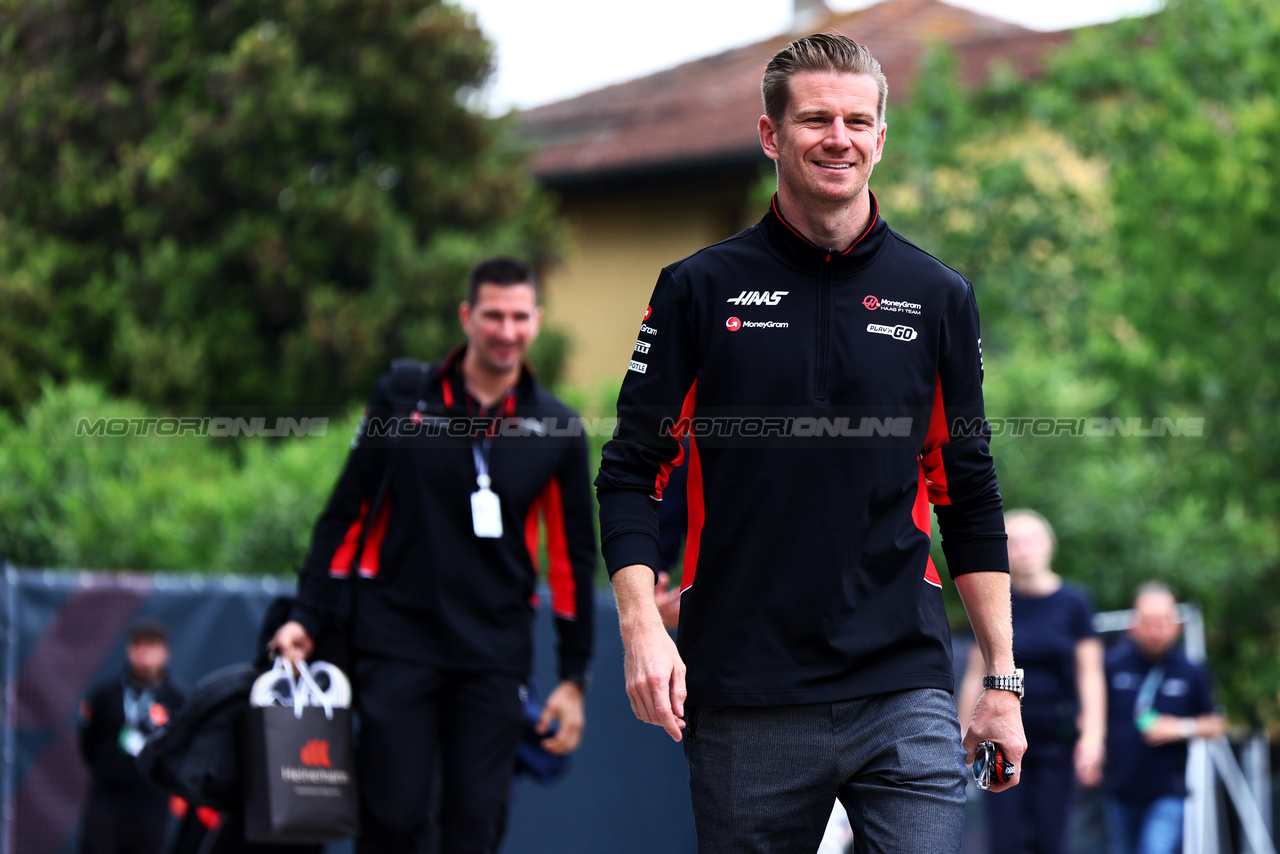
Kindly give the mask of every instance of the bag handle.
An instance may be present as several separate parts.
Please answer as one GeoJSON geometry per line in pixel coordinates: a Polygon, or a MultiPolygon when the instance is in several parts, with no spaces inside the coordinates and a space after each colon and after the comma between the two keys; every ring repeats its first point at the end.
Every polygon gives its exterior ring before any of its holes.
{"type": "Polygon", "coordinates": [[[294,702],[295,717],[300,719],[303,715],[303,709],[305,705],[318,705],[323,707],[327,719],[333,720],[333,706],[332,702],[325,692],[320,688],[305,661],[298,661],[295,665],[297,669],[298,677],[296,682],[290,681],[295,685],[294,702]],[[308,702],[308,693],[312,702],[308,702]]]}

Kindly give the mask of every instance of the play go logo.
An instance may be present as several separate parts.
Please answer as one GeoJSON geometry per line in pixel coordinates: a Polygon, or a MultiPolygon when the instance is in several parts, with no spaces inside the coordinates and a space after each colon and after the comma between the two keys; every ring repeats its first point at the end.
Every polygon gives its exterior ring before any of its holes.
{"type": "Polygon", "coordinates": [[[908,326],[902,325],[891,326],[878,324],[870,324],[866,327],[866,331],[877,334],[886,335],[901,341],[911,341],[918,337],[917,331],[913,328],[908,326]]]}
{"type": "Polygon", "coordinates": [[[735,332],[741,328],[742,322],[738,317],[734,316],[727,319],[725,324],[728,331],[735,332]]]}

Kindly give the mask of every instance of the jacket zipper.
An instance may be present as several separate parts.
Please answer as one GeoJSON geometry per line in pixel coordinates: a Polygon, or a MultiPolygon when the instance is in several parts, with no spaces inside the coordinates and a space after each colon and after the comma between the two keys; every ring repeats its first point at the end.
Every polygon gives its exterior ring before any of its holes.
{"type": "Polygon", "coordinates": [[[823,270],[819,279],[817,349],[815,363],[814,395],[817,400],[825,401],[830,342],[830,304],[829,265],[833,252],[827,249],[823,270]]]}

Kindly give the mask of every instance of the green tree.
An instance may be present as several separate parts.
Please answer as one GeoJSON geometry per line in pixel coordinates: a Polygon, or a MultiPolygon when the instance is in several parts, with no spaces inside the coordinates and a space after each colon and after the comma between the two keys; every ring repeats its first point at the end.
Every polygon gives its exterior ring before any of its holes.
{"type": "Polygon", "coordinates": [[[1037,112],[1062,126],[1084,153],[1106,159],[1116,264],[1096,287],[1096,320],[1088,347],[1089,368],[1114,380],[1121,405],[1152,415],[1189,412],[1205,417],[1204,437],[1196,441],[1166,444],[1158,472],[1145,493],[1146,513],[1132,535],[1142,543],[1130,567],[1173,580],[1177,591],[1206,605],[1212,650],[1227,700],[1235,712],[1280,725],[1280,599],[1273,592],[1280,588],[1280,437],[1273,426],[1280,411],[1274,366],[1280,361],[1280,43],[1280,8],[1267,0],[1172,0],[1160,15],[1086,33],[1060,62],[1036,103],[1037,112]]]}
{"type": "Polygon", "coordinates": [[[344,404],[365,394],[393,355],[437,356],[457,338],[455,311],[469,266],[487,253],[512,252],[544,264],[555,249],[556,229],[547,198],[538,192],[507,140],[508,123],[486,117],[471,105],[491,70],[491,48],[468,15],[440,0],[73,0],[58,4],[0,0],[0,305],[0,404],[11,407],[38,398],[41,379],[91,379],[140,401],[169,405],[344,404]]]}

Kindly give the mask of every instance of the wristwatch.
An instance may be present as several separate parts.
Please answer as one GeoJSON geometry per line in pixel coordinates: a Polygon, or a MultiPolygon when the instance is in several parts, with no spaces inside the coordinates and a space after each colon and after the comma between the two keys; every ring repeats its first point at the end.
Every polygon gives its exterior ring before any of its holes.
{"type": "Polygon", "coordinates": [[[1024,670],[1018,667],[1012,675],[983,676],[982,687],[986,689],[1006,690],[1016,693],[1021,701],[1024,695],[1024,670]]]}

